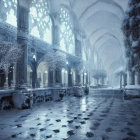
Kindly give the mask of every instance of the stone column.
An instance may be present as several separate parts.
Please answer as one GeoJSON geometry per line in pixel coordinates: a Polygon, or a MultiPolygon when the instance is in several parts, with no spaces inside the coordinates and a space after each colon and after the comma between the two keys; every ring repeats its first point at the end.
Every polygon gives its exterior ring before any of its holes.
{"type": "Polygon", "coordinates": [[[89,71],[88,73],[88,85],[92,84],[91,83],[91,76],[89,71]]]}
{"type": "Polygon", "coordinates": [[[127,71],[127,85],[134,85],[135,83],[135,75],[133,71],[127,71]]]}
{"type": "Polygon", "coordinates": [[[44,88],[44,82],[43,84],[44,78],[44,72],[42,72],[41,75],[41,85],[40,83],[41,88],[44,88]]]}
{"type": "Polygon", "coordinates": [[[132,54],[130,54],[130,55],[127,59],[127,85],[134,85],[135,83],[135,72],[132,70],[134,65],[134,59],[132,54]]]}
{"type": "Polygon", "coordinates": [[[60,68],[56,68],[55,73],[55,84],[61,86],[62,84],[62,73],[60,68]]]}
{"type": "Polygon", "coordinates": [[[122,87],[122,74],[120,72],[120,90],[122,87]]]}
{"type": "Polygon", "coordinates": [[[102,77],[101,78],[101,84],[104,85],[105,84],[104,79],[106,78],[102,77]]]}
{"type": "Polygon", "coordinates": [[[99,78],[96,79],[96,83],[98,86],[99,82],[99,78]]]}
{"type": "Polygon", "coordinates": [[[125,74],[123,75],[124,83],[124,88],[127,84],[127,75],[125,74]]]}
{"type": "Polygon", "coordinates": [[[86,72],[86,84],[87,86],[89,81],[88,80],[88,72],[86,72]]]}
{"type": "Polygon", "coordinates": [[[122,77],[122,88],[126,87],[125,86],[125,74],[123,72],[122,77]]]}
{"type": "Polygon", "coordinates": [[[14,64],[13,69],[13,83],[12,88],[14,88],[16,84],[16,64],[14,64]]]}
{"type": "Polygon", "coordinates": [[[20,47],[22,51],[21,57],[20,58],[17,63],[16,70],[16,88],[23,89],[25,89],[27,86],[27,72],[28,56],[28,39],[29,23],[29,7],[25,7],[29,4],[27,4],[27,0],[18,0],[17,13],[18,13],[17,16],[17,41],[20,46],[20,47]]]}
{"type": "Polygon", "coordinates": [[[76,77],[75,76],[76,79],[76,86],[81,86],[81,74],[77,69],[76,71],[76,75],[75,73],[76,77]]]}
{"type": "MultiPolygon", "coordinates": [[[[53,40],[52,38],[53,43],[53,47],[58,49],[60,47],[59,43],[60,45],[59,33],[60,29],[59,14],[60,13],[54,12],[56,13],[52,13],[51,16],[53,20],[53,34],[52,32],[53,38],[52,36],[53,40]]],[[[62,83],[62,78],[61,69],[57,68],[52,71],[54,72],[51,72],[51,74],[53,79],[54,80],[50,81],[54,83],[51,85],[55,86],[56,84],[60,86],[62,83]]]]}
{"type": "Polygon", "coordinates": [[[53,33],[52,34],[53,38],[52,36],[53,40],[52,38],[53,44],[54,47],[59,47],[60,42],[59,39],[60,26],[59,19],[59,14],[58,13],[54,13],[50,16],[52,16],[53,22],[53,33]]]}
{"type": "Polygon", "coordinates": [[[88,84],[88,76],[87,72],[84,72],[83,75],[83,84],[84,86],[88,84]]]}
{"type": "Polygon", "coordinates": [[[8,70],[6,70],[5,73],[5,78],[4,89],[8,89],[9,85],[8,87],[8,70]]]}
{"type": "Polygon", "coordinates": [[[32,66],[33,64],[32,71],[32,88],[36,88],[37,78],[37,62],[34,60],[33,59],[32,66]]]}
{"type": "Polygon", "coordinates": [[[71,87],[73,86],[72,81],[72,72],[70,68],[68,68],[68,86],[71,87]]]}
{"type": "Polygon", "coordinates": [[[140,72],[136,72],[135,75],[135,85],[140,85],[140,72]]]}
{"type": "Polygon", "coordinates": [[[56,46],[54,47],[59,46],[59,25],[54,25],[53,28],[54,28],[53,31],[53,44],[56,46]]]}
{"type": "Polygon", "coordinates": [[[85,86],[85,76],[83,71],[83,86],[85,86]]]}
{"type": "Polygon", "coordinates": [[[49,68],[48,71],[48,85],[49,87],[53,87],[55,84],[55,70],[53,70],[49,68]]]}

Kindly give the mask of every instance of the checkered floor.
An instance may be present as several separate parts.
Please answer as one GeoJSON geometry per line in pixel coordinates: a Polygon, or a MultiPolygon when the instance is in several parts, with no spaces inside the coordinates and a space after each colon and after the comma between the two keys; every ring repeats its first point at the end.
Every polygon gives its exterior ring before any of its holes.
{"type": "Polygon", "coordinates": [[[47,140],[45,139],[52,140],[140,140],[140,99],[127,100],[123,100],[121,96],[119,98],[114,96],[107,96],[107,93],[102,96],[102,93],[98,95],[91,90],[89,95],[80,98],[74,97],[67,97],[60,102],[52,102],[54,101],[43,103],[37,104],[30,110],[20,110],[0,111],[0,140],[47,140]]]}

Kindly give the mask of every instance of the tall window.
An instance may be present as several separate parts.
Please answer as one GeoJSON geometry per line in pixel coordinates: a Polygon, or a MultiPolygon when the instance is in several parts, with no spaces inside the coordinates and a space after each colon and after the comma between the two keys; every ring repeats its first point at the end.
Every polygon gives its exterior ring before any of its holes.
{"type": "Polygon", "coordinates": [[[0,21],[5,22],[12,25],[13,26],[17,27],[17,0],[0,0],[0,21]]]}
{"type": "Polygon", "coordinates": [[[30,31],[31,35],[32,35],[41,39],[42,39],[50,44],[52,43],[52,23],[51,19],[49,15],[49,10],[47,0],[32,0],[32,2],[30,10],[30,31]]]}
{"type": "Polygon", "coordinates": [[[75,38],[73,32],[73,27],[69,13],[67,9],[61,8],[60,13],[60,25],[61,23],[60,28],[60,49],[74,55],[75,53],[75,38]]]}

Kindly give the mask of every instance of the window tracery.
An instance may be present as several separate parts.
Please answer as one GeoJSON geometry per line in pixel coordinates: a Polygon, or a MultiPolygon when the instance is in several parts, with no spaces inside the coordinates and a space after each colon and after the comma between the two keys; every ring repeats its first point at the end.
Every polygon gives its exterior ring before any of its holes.
{"type": "Polygon", "coordinates": [[[0,20],[1,22],[5,22],[12,25],[13,26],[17,27],[17,0],[0,0],[0,20]]]}
{"type": "Polygon", "coordinates": [[[60,49],[63,49],[61,50],[66,51],[71,54],[75,54],[75,39],[73,31],[73,27],[72,23],[68,10],[67,10],[63,8],[61,8],[60,11],[60,25],[61,23],[60,28],[60,49]]]}
{"type": "Polygon", "coordinates": [[[30,31],[31,35],[35,36],[41,39],[42,39],[50,44],[52,43],[52,23],[51,19],[49,15],[49,9],[48,5],[47,0],[33,0],[31,5],[30,12],[30,31]]]}

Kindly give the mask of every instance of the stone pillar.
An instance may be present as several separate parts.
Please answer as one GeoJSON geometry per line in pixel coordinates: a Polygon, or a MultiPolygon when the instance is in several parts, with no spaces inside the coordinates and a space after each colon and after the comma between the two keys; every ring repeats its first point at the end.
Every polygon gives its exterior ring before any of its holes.
{"type": "Polygon", "coordinates": [[[99,85],[99,78],[96,79],[96,84],[99,85]]]}
{"type": "Polygon", "coordinates": [[[130,54],[129,58],[128,56],[127,59],[127,85],[134,85],[135,83],[135,72],[133,70],[134,63],[134,59],[133,54],[130,54]]]}
{"type": "MultiPolygon", "coordinates": [[[[60,44],[59,34],[60,30],[59,13],[58,15],[57,11],[56,13],[52,13],[51,16],[53,20],[53,34],[52,32],[53,38],[52,36],[53,40],[52,38],[53,43],[53,47],[58,49],[60,47],[59,43],[60,44]]],[[[61,84],[62,86],[62,78],[61,69],[58,68],[54,69],[52,72],[51,70],[51,74],[50,79],[51,77],[53,78],[49,80],[54,83],[52,84],[51,85],[55,86],[56,84],[60,86],[61,84]]]]}
{"type": "Polygon", "coordinates": [[[59,25],[54,25],[53,28],[53,43],[55,46],[59,46],[59,25]]]}
{"type": "Polygon", "coordinates": [[[127,84],[127,75],[125,74],[123,75],[124,81],[124,88],[127,84]]]}
{"type": "Polygon", "coordinates": [[[17,11],[18,15],[17,13],[17,41],[20,46],[20,47],[22,51],[22,53],[20,58],[17,63],[16,70],[16,88],[23,89],[25,89],[27,86],[27,72],[28,56],[28,40],[29,24],[29,8],[25,6],[28,5],[26,0],[18,0],[17,11]]]}
{"type": "Polygon", "coordinates": [[[33,59],[32,64],[32,80],[31,78],[32,82],[32,88],[36,88],[37,82],[37,64],[36,59],[33,59]]]}
{"type": "Polygon", "coordinates": [[[55,79],[54,80],[55,77],[54,70],[53,70],[49,68],[48,73],[48,86],[51,87],[54,85],[55,79]]]}
{"type": "Polygon", "coordinates": [[[87,86],[89,81],[88,80],[88,71],[86,74],[86,84],[87,86]]]}
{"type": "Polygon", "coordinates": [[[71,87],[73,86],[72,81],[73,80],[72,77],[72,72],[70,68],[68,68],[68,86],[71,87]]]}
{"type": "Polygon", "coordinates": [[[11,87],[14,88],[16,84],[16,64],[14,64],[13,69],[13,83],[11,87]]]}
{"type": "Polygon", "coordinates": [[[104,85],[105,84],[104,80],[105,82],[105,78],[103,77],[101,77],[101,84],[104,85]]]}
{"type": "Polygon", "coordinates": [[[140,85],[140,73],[138,72],[136,72],[135,75],[135,85],[140,85]]]}
{"type": "Polygon", "coordinates": [[[32,88],[36,88],[37,76],[37,70],[38,69],[34,68],[32,74],[32,88]]]}
{"type": "Polygon", "coordinates": [[[60,68],[56,68],[55,73],[55,84],[61,86],[62,84],[62,73],[60,68]]]}
{"type": "Polygon", "coordinates": [[[88,73],[88,83],[89,87],[91,83],[91,76],[89,71],[88,73]]]}
{"type": "Polygon", "coordinates": [[[85,76],[83,71],[83,86],[85,86],[85,76]]]}
{"type": "Polygon", "coordinates": [[[123,76],[123,87],[127,86],[128,85],[127,82],[127,73],[124,73],[123,76]]]}
{"type": "Polygon", "coordinates": [[[42,89],[44,87],[43,80],[44,76],[43,78],[44,73],[42,71],[41,74],[41,81],[40,85],[42,89]]]}
{"type": "Polygon", "coordinates": [[[53,29],[52,27],[53,31],[52,34],[53,38],[52,36],[53,40],[52,38],[53,44],[54,47],[59,47],[60,42],[59,37],[60,32],[59,34],[60,30],[59,14],[58,13],[54,13],[50,16],[52,16],[53,22],[53,29]]]}
{"type": "Polygon", "coordinates": [[[66,70],[66,87],[68,87],[68,70],[66,70]]]}
{"type": "Polygon", "coordinates": [[[8,89],[9,85],[8,87],[8,70],[6,70],[5,73],[5,78],[4,89],[8,89]]]}
{"type": "Polygon", "coordinates": [[[120,72],[120,90],[122,87],[122,74],[120,72]]]}
{"type": "Polygon", "coordinates": [[[135,75],[133,71],[127,71],[127,85],[134,85],[135,83],[135,75]]]}
{"type": "Polygon", "coordinates": [[[88,78],[88,74],[89,73],[85,72],[83,74],[83,84],[84,86],[88,84],[89,79],[88,78]]]}
{"type": "Polygon", "coordinates": [[[77,69],[76,71],[76,75],[75,73],[76,77],[75,76],[76,79],[76,86],[81,86],[81,74],[77,69]]]}

